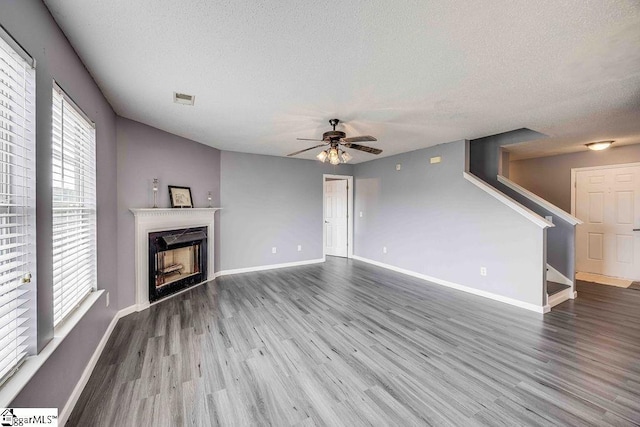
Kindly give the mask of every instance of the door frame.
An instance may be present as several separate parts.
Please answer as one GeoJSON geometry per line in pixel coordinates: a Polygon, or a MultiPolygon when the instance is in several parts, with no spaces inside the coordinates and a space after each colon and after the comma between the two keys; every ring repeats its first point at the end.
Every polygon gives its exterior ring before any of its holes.
{"type": "MultiPolygon", "coordinates": [[[[591,166],[587,167],[571,168],[571,215],[576,216],[576,198],[577,182],[576,180],[578,172],[594,170],[613,169],[628,167],[640,166],[640,162],[633,162],[631,163],[626,163],[606,165],[591,166]]],[[[574,249],[576,262],[576,267],[575,269],[578,273],[577,266],[577,253],[578,249],[577,244],[574,249]]]]}
{"type": "Polygon", "coordinates": [[[325,183],[327,179],[347,180],[347,258],[353,258],[353,201],[354,197],[353,188],[353,176],[347,175],[323,174],[322,185],[322,243],[323,259],[326,259],[326,236],[324,224],[325,210],[325,183]]]}
{"type": "Polygon", "coordinates": [[[634,163],[629,163],[606,165],[593,166],[587,167],[571,168],[571,215],[575,217],[576,209],[576,184],[577,173],[583,171],[595,170],[608,169],[613,169],[627,167],[640,166],[640,162],[632,162],[634,163]]]}

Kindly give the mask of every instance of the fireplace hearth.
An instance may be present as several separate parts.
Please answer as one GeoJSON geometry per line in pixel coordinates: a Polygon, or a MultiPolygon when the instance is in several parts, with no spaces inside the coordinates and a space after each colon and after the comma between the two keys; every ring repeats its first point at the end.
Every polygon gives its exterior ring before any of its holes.
{"type": "Polygon", "coordinates": [[[207,227],[197,227],[149,233],[149,301],[153,302],[172,294],[207,280],[207,227]]]}

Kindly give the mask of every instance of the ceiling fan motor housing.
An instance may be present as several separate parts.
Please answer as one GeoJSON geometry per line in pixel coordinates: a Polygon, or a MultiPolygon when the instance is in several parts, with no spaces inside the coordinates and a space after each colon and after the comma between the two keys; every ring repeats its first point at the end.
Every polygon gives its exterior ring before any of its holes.
{"type": "Polygon", "coordinates": [[[323,140],[327,141],[328,140],[330,141],[339,140],[346,137],[346,136],[345,132],[332,130],[332,131],[325,132],[323,135],[323,140]]]}

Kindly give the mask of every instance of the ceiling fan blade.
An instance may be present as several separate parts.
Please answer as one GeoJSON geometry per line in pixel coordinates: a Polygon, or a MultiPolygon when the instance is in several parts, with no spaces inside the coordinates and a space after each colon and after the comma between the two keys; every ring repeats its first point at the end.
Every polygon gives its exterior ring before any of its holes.
{"type": "Polygon", "coordinates": [[[326,144],[323,144],[301,150],[287,155],[287,157],[295,156],[296,155],[313,149],[326,146],[324,145],[326,144]]]}
{"type": "Polygon", "coordinates": [[[345,143],[347,144],[342,144],[346,147],[357,150],[366,152],[377,155],[382,153],[381,149],[374,148],[362,145],[350,143],[345,143]]]}
{"type": "Polygon", "coordinates": [[[317,139],[312,139],[300,138],[296,138],[297,140],[306,141],[316,141],[320,142],[324,140],[321,139],[319,140],[317,139]]]}
{"type": "Polygon", "coordinates": [[[368,141],[372,142],[377,140],[375,137],[367,135],[363,135],[365,136],[359,136],[346,138],[342,139],[342,141],[347,142],[364,142],[368,141]]]}

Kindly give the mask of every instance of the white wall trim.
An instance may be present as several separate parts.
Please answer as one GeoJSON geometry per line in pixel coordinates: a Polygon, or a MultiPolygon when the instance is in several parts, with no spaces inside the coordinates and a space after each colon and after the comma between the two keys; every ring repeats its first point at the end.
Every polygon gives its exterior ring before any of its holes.
{"type": "Polygon", "coordinates": [[[59,415],[58,422],[60,426],[65,426],[65,425],[75,406],[91,375],[119,319],[136,311],[136,306],[133,305],[117,312],[111,321],[83,372],[66,403],[59,415]]]}
{"type": "Polygon", "coordinates": [[[556,206],[539,196],[526,189],[502,175],[497,176],[498,181],[513,190],[557,216],[572,225],[582,224],[583,222],[579,219],[556,206]]]}
{"type": "Polygon", "coordinates": [[[573,287],[573,281],[562,274],[557,270],[551,266],[552,265],[547,264],[547,269],[546,280],[567,285],[573,287]]]}
{"type": "Polygon", "coordinates": [[[68,317],[55,328],[53,337],[37,355],[28,356],[12,377],[7,379],[0,389],[0,407],[8,407],[12,402],[59,346],[100,298],[105,291],[101,289],[92,292],[81,302],[77,308],[70,313],[68,317]]]}
{"type": "Polygon", "coordinates": [[[571,297],[573,294],[571,288],[568,288],[564,290],[552,295],[548,297],[548,304],[551,308],[569,299],[573,299],[571,297]]]}
{"type": "MultiPolygon", "coordinates": [[[[324,184],[327,178],[347,180],[348,190],[347,199],[347,216],[348,214],[347,223],[347,241],[348,243],[347,258],[353,258],[353,231],[355,222],[353,217],[354,209],[354,191],[353,176],[345,175],[323,174],[323,193],[322,191],[323,220],[324,222],[325,208],[324,204],[325,200],[325,188],[324,184]]],[[[325,242],[326,236],[323,222],[323,257],[326,257],[325,248],[325,242]]]]}
{"type": "Polygon", "coordinates": [[[315,259],[293,262],[277,264],[267,265],[234,269],[227,270],[223,270],[216,273],[216,277],[228,275],[238,274],[252,272],[284,268],[300,266],[319,263],[325,262],[325,257],[319,259],[315,259]]]}
{"type": "Polygon", "coordinates": [[[515,201],[469,172],[463,172],[463,177],[468,181],[495,198],[507,206],[541,228],[555,227],[553,224],[529,209],[520,204],[515,201]]]}
{"type": "Polygon", "coordinates": [[[575,216],[576,212],[575,204],[576,202],[576,176],[577,172],[593,170],[609,169],[613,169],[627,167],[640,166],[640,162],[636,162],[632,163],[628,163],[607,165],[593,166],[588,167],[572,168],[571,171],[571,214],[575,216]]]}
{"type": "Polygon", "coordinates": [[[551,310],[548,305],[537,305],[525,302],[486,291],[473,288],[441,279],[415,272],[391,265],[354,255],[354,259],[404,274],[424,280],[433,283],[469,293],[501,302],[539,313],[545,313],[551,310]]]}

